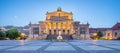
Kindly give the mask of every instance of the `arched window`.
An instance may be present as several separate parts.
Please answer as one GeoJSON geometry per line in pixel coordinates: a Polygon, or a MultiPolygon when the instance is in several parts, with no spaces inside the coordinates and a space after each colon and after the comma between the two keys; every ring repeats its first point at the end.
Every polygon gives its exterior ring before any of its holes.
{"type": "Polygon", "coordinates": [[[107,33],[107,36],[110,36],[110,33],[107,33]]]}
{"type": "Polygon", "coordinates": [[[65,30],[63,30],[63,34],[65,34],[65,30]]]}
{"type": "Polygon", "coordinates": [[[56,30],[54,30],[54,34],[56,34],[56,30]]]}
{"type": "Polygon", "coordinates": [[[116,31],[114,37],[117,37],[117,33],[116,31]]]}
{"type": "Polygon", "coordinates": [[[49,34],[53,33],[51,32],[53,31],[49,30],[49,34]]]}
{"type": "Polygon", "coordinates": [[[69,30],[67,30],[68,32],[69,35],[69,30]]]}

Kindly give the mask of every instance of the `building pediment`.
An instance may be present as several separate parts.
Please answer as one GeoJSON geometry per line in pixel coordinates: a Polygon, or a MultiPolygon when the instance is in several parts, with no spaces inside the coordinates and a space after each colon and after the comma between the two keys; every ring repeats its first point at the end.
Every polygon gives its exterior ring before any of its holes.
{"type": "Polygon", "coordinates": [[[49,14],[55,14],[59,13],[66,14],[72,14],[72,12],[66,12],[61,10],[63,9],[59,8],[55,11],[51,12],[47,12],[46,15],[49,14]]]}

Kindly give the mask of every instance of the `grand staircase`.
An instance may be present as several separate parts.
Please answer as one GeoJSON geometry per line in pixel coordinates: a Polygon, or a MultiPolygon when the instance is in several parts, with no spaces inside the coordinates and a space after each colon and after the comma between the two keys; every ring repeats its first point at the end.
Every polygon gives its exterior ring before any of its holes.
{"type": "MultiPolygon", "coordinates": [[[[52,35],[47,35],[46,41],[47,40],[54,40],[52,39],[57,40],[58,35],[54,35],[50,34],[52,35]]],[[[72,40],[72,38],[73,40],[72,35],[61,35],[64,41],[65,40],[72,40]]]]}

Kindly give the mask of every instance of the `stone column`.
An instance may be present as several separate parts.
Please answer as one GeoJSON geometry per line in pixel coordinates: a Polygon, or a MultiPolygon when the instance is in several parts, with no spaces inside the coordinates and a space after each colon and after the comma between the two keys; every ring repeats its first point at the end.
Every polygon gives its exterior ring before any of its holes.
{"type": "Polygon", "coordinates": [[[80,27],[78,25],[78,36],[80,36],[80,29],[79,31],[80,27]]]}
{"type": "Polygon", "coordinates": [[[67,31],[66,22],[65,24],[65,36],[66,34],[66,29],[67,31]]]}
{"type": "Polygon", "coordinates": [[[58,21],[56,24],[56,34],[58,34],[58,21]]]}
{"type": "Polygon", "coordinates": [[[68,33],[72,34],[73,33],[72,30],[72,24],[70,24],[70,32],[68,33]]]}
{"type": "Polygon", "coordinates": [[[49,34],[49,29],[48,24],[44,25],[46,26],[46,34],[49,34]]]}
{"type": "Polygon", "coordinates": [[[63,34],[63,23],[61,23],[61,34],[63,34]]]}
{"type": "Polygon", "coordinates": [[[51,33],[53,36],[53,23],[51,21],[51,33]]]}
{"type": "Polygon", "coordinates": [[[33,26],[31,24],[31,37],[35,38],[34,37],[34,32],[33,34],[34,30],[33,32],[33,26]]]}
{"type": "Polygon", "coordinates": [[[44,29],[47,35],[48,34],[49,34],[48,28],[48,24],[46,23],[44,23],[45,29],[44,29]]]}
{"type": "Polygon", "coordinates": [[[41,34],[41,26],[39,22],[39,37],[41,34]]]}

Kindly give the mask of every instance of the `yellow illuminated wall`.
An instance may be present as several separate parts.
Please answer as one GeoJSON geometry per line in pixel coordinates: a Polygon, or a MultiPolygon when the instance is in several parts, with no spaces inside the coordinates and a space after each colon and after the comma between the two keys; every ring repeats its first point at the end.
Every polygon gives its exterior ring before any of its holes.
{"type": "MultiPolygon", "coordinates": [[[[62,31],[63,34],[63,30],[65,30],[65,34],[67,34],[68,33],[68,29],[69,30],[69,34],[73,34],[74,33],[73,30],[74,32],[73,26],[72,22],[73,23],[72,17],[72,13],[65,12],[60,9],[57,9],[57,11],[51,12],[47,12],[46,15],[46,22],[45,20],[46,24],[47,28],[46,26],[47,34],[49,34],[50,32],[48,31],[51,30],[53,35],[55,33],[54,30],[59,30],[62,31]],[[58,18],[58,19],[58,20],[56,20],[55,20],[50,17],[54,16],[56,18],[54,19],[58,18]],[[59,20],[60,19],[59,18],[62,19],[64,21],[59,20]],[[61,17],[62,17],[63,18],[61,18],[61,17]],[[64,19],[64,18],[65,18],[66,19],[64,19]],[[48,32],[49,32],[49,33],[48,33],[48,32]]],[[[58,33],[57,31],[55,32],[58,33]]]]}

